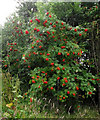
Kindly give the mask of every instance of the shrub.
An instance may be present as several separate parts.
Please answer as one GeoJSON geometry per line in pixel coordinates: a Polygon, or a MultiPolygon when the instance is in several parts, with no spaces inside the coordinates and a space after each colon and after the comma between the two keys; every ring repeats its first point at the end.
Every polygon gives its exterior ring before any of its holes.
{"type": "Polygon", "coordinates": [[[29,65],[28,67],[31,72],[31,78],[32,78],[29,83],[31,84],[31,87],[29,91],[30,97],[31,97],[35,96],[39,98],[44,96],[48,98],[56,97],[56,99],[62,102],[66,102],[69,99],[76,99],[84,97],[92,96],[95,92],[95,86],[93,85],[96,85],[95,76],[90,73],[85,66],[83,66],[84,61],[85,60],[81,61],[83,54],[85,54],[85,49],[79,47],[78,41],[82,41],[83,38],[87,36],[87,32],[90,30],[87,28],[83,28],[77,27],[75,28],[70,26],[64,22],[57,19],[55,15],[47,13],[46,13],[44,17],[39,17],[32,19],[33,23],[29,23],[31,24],[29,33],[33,33],[31,34],[33,41],[30,50],[26,52],[25,57],[28,57],[27,61],[29,65]]]}

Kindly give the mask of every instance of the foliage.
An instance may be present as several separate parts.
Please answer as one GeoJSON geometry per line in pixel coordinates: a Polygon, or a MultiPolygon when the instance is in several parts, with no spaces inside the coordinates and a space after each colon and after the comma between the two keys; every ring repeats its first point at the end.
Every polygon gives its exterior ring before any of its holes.
{"type": "Polygon", "coordinates": [[[20,17],[22,17],[22,19],[25,19],[25,23],[27,24],[29,20],[30,16],[32,18],[33,17],[35,12],[37,12],[37,6],[34,4],[37,2],[22,2],[19,0],[17,0],[19,6],[17,8],[17,12],[20,17]]]}
{"type": "MultiPolygon", "coordinates": [[[[74,2],[76,3],[69,2],[71,3],[65,2],[60,2],[62,3],[57,2],[55,3],[50,3],[48,7],[51,7],[50,11],[51,11],[57,15],[57,19],[58,18],[68,23],[73,26],[77,26],[85,23],[86,21],[87,23],[94,19],[94,17],[90,15],[93,11],[92,10],[92,9],[96,9],[94,10],[96,11],[98,11],[96,7],[98,6],[98,3],[82,2],[83,3],[79,2],[74,2]],[[89,14],[87,13],[88,11],[89,9],[89,14]]],[[[96,14],[93,15],[97,15],[97,13],[97,12],[96,13],[96,14]]]]}
{"type": "MultiPolygon", "coordinates": [[[[94,46],[95,42],[99,49],[98,42],[94,41],[94,39],[99,41],[98,12],[98,7],[96,6],[91,9],[84,7],[85,8],[78,7],[81,3],[65,3],[67,4],[61,3],[49,3],[51,4],[36,3],[38,12],[34,13],[34,15],[28,3],[24,4],[30,9],[27,13],[29,17],[24,19],[21,17],[14,14],[11,18],[9,18],[3,30],[3,52],[2,50],[3,56],[3,63],[2,65],[4,77],[4,81],[3,96],[6,102],[2,111],[6,111],[7,115],[13,118],[14,117],[18,118],[23,117],[26,115],[34,116],[34,115],[30,113],[34,110],[35,118],[37,114],[41,115],[41,111],[47,106],[47,109],[51,109],[48,103],[49,100],[51,100],[51,105],[55,104],[57,112],[60,107],[66,106],[66,110],[69,114],[75,110],[76,105],[84,100],[82,99],[91,98],[95,95],[96,87],[98,84],[100,79],[99,79],[97,74],[93,72],[94,66],[98,57],[99,62],[99,50],[95,51],[96,47],[94,46]],[[91,16],[86,23],[80,26],[76,26],[82,23],[82,19],[77,23],[78,18],[79,20],[79,15],[84,18],[91,16]],[[54,8],[58,9],[60,5],[61,9],[64,5],[67,11],[63,14],[61,14],[54,8]],[[15,84],[20,82],[21,95],[18,94],[17,93],[19,86],[19,84],[17,88],[15,84]],[[91,62],[90,59],[90,55],[96,59],[91,62]],[[89,21],[94,17],[95,22],[89,21]],[[22,103],[24,104],[22,106],[18,105],[22,103]],[[9,89],[9,93],[5,90],[9,89]],[[11,91],[16,91],[15,94],[11,91]],[[91,43],[92,45],[91,50],[90,47],[91,43]],[[72,18],[76,18],[73,21],[72,18]],[[40,100],[40,102],[35,102],[40,100]],[[89,41],[92,40],[92,43],[89,41]],[[89,48],[90,54],[88,51],[89,48]],[[33,106],[36,105],[36,108],[33,106]],[[57,5],[57,7],[53,7],[57,5]],[[70,26],[70,24],[74,26],[70,26]],[[23,94],[25,95],[21,96],[23,94]],[[9,97],[6,96],[9,95],[9,97]]],[[[18,14],[27,14],[23,12],[26,8],[25,6],[21,8],[22,12],[18,14]]]]}
{"type": "Polygon", "coordinates": [[[34,69],[31,73],[32,80],[30,80],[30,84],[32,84],[30,91],[29,89],[29,93],[31,96],[35,95],[39,97],[42,96],[57,97],[57,100],[59,100],[62,102],[64,102],[71,98],[70,97],[75,98],[73,97],[77,98],[80,96],[85,96],[87,97],[92,95],[90,94],[94,94],[93,91],[95,91],[95,86],[94,88],[93,84],[96,85],[96,81],[94,81],[95,77],[89,72],[88,72],[84,66],[84,68],[80,67],[82,66],[80,60],[82,54],[85,50],[85,48],[83,52],[82,50],[77,43],[76,40],[77,39],[81,40],[81,36],[84,38],[88,29],[80,28],[72,28],[65,23],[57,19],[56,16],[47,12],[43,19],[40,16],[34,20],[32,18],[32,21],[34,21],[31,26],[31,31],[29,31],[30,34],[32,30],[34,27],[34,35],[33,37],[34,39],[31,46],[32,48],[26,53],[25,57],[29,57],[30,58],[26,61],[30,63],[30,69],[34,69]],[[52,23],[52,25],[49,24],[52,23]]]}
{"type": "Polygon", "coordinates": [[[16,75],[16,78],[14,78],[9,74],[11,73],[2,73],[2,77],[3,81],[2,85],[3,85],[2,89],[2,93],[3,99],[6,103],[10,103],[11,102],[12,103],[14,99],[15,98],[16,98],[20,91],[20,83],[18,78],[16,75]]]}
{"type": "MultiPolygon", "coordinates": [[[[17,15],[12,15],[12,17],[8,19],[8,21],[9,22],[5,23],[5,27],[2,31],[3,33],[2,40],[3,38],[2,45],[3,50],[2,48],[3,65],[2,68],[3,68],[3,72],[10,72],[11,75],[14,76],[17,74],[18,74],[18,78],[20,79],[21,86],[25,85],[25,81],[26,83],[26,88],[28,87],[27,84],[28,79],[25,78],[28,77],[28,69],[23,69],[24,64],[22,64],[26,61],[23,61],[22,57],[23,57],[24,52],[27,50],[30,43],[31,42],[29,37],[27,36],[26,38],[25,30],[27,26],[26,25],[24,20],[21,20],[21,18],[16,16],[17,15]],[[23,83],[24,81],[24,85],[23,83]]],[[[21,89],[23,88],[22,86],[21,89]]]]}

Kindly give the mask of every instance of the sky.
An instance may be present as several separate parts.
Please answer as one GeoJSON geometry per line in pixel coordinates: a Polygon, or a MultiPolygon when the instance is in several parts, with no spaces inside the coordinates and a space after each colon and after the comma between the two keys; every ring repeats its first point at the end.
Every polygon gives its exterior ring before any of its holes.
{"type": "Polygon", "coordinates": [[[0,0],[0,23],[3,27],[5,20],[6,22],[6,17],[10,16],[10,14],[12,14],[16,9],[17,4],[18,5],[16,1],[17,0],[0,0]]]}

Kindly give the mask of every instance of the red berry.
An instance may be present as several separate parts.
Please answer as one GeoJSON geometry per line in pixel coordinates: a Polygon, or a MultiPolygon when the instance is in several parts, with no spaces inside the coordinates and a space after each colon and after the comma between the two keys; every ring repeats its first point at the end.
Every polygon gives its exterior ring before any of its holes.
{"type": "Polygon", "coordinates": [[[44,34],[39,34],[41,36],[44,34]]]}
{"type": "Polygon", "coordinates": [[[48,57],[47,59],[46,57],[46,61],[49,61],[48,57]]]}
{"type": "Polygon", "coordinates": [[[19,33],[19,31],[15,31],[18,33],[19,33]]]}
{"type": "Polygon", "coordinates": [[[58,22],[59,21],[56,21],[56,25],[58,22]]]}
{"type": "Polygon", "coordinates": [[[48,16],[51,18],[51,15],[48,16]]]}
{"type": "Polygon", "coordinates": [[[64,66],[62,69],[63,70],[65,70],[64,66]]]}
{"type": "Polygon", "coordinates": [[[30,66],[27,67],[30,68],[30,66]]]}
{"type": "Polygon", "coordinates": [[[77,79],[77,77],[74,78],[77,79]]]}
{"type": "Polygon", "coordinates": [[[70,31],[72,28],[73,27],[70,27],[70,31]]]}
{"type": "Polygon", "coordinates": [[[51,91],[52,90],[55,88],[51,87],[51,91]]]}
{"type": "Polygon", "coordinates": [[[45,81],[44,84],[47,84],[49,82],[45,81]]]}
{"type": "Polygon", "coordinates": [[[4,66],[7,67],[7,65],[4,66]]]}
{"type": "Polygon", "coordinates": [[[32,83],[35,83],[34,79],[33,81],[32,79],[32,83]]]}
{"type": "Polygon", "coordinates": [[[42,46],[39,46],[40,49],[42,46]]]}
{"type": "Polygon", "coordinates": [[[76,85],[76,90],[80,90],[79,89],[76,85]]]}
{"type": "Polygon", "coordinates": [[[34,31],[38,29],[34,28],[34,31]]]}
{"type": "Polygon", "coordinates": [[[20,33],[23,34],[22,29],[20,33]]]}
{"type": "Polygon", "coordinates": [[[53,25],[53,27],[56,27],[56,25],[53,25]]]}
{"type": "Polygon", "coordinates": [[[34,55],[37,53],[33,52],[34,55]]]}
{"type": "Polygon", "coordinates": [[[45,73],[43,70],[42,73],[45,73]]]}
{"type": "Polygon", "coordinates": [[[30,78],[34,79],[36,77],[33,76],[30,78]]]}
{"type": "Polygon", "coordinates": [[[31,54],[28,55],[31,56],[31,54]]]}
{"type": "Polygon", "coordinates": [[[58,55],[60,55],[62,54],[58,52],[58,55]]]}
{"type": "Polygon", "coordinates": [[[42,55],[42,53],[39,54],[42,55]]]}
{"type": "Polygon", "coordinates": [[[46,89],[49,90],[49,88],[46,89]]]}
{"type": "Polygon", "coordinates": [[[69,53],[67,53],[67,56],[69,56],[69,53]]]}
{"type": "Polygon", "coordinates": [[[45,13],[48,15],[49,13],[50,12],[45,13]]]}
{"type": "Polygon", "coordinates": [[[52,23],[49,24],[52,25],[52,23]]]}
{"type": "Polygon", "coordinates": [[[27,93],[24,94],[27,95],[27,93]]]}
{"type": "Polygon", "coordinates": [[[47,53],[48,56],[51,54],[47,53]]]}
{"type": "Polygon", "coordinates": [[[52,36],[53,39],[55,36],[52,36]]]}
{"type": "Polygon", "coordinates": [[[61,46],[62,49],[66,47],[65,46],[61,46]]]}
{"type": "Polygon", "coordinates": [[[39,76],[36,77],[39,78],[39,76]]]}
{"type": "Polygon", "coordinates": [[[75,96],[75,93],[73,93],[73,96],[75,96]]]}
{"type": "Polygon", "coordinates": [[[19,61],[17,58],[16,61],[19,61]]]}
{"type": "Polygon", "coordinates": [[[44,74],[47,75],[47,73],[44,74]]]}
{"type": "Polygon", "coordinates": [[[41,30],[37,29],[37,33],[38,32],[41,30]]]}
{"type": "Polygon", "coordinates": [[[40,88],[42,86],[37,87],[40,88]]]}
{"type": "Polygon", "coordinates": [[[55,63],[51,63],[52,67],[54,64],[55,63]]]}
{"type": "Polygon", "coordinates": [[[26,29],[25,34],[29,34],[29,33],[26,29]]]}
{"type": "Polygon", "coordinates": [[[67,78],[64,78],[64,80],[67,80],[67,78]]]}
{"type": "Polygon", "coordinates": [[[57,66],[57,70],[60,70],[59,66],[58,68],[57,66]]]}
{"type": "Polygon", "coordinates": [[[73,56],[75,53],[76,52],[73,52],[73,56]]]}
{"type": "Polygon", "coordinates": [[[83,30],[86,32],[89,30],[87,29],[83,30]]]}
{"type": "Polygon", "coordinates": [[[65,97],[62,98],[65,99],[65,97]]]}
{"type": "Polygon", "coordinates": [[[65,60],[66,59],[61,60],[64,62],[65,60]]]}
{"type": "Polygon", "coordinates": [[[67,90],[67,94],[70,94],[69,90],[68,92],[67,90]]]}
{"type": "Polygon", "coordinates": [[[39,43],[39,40],[37,40],[36,43],[39,43]]]}
{"type": "Polygon", "coordinates": [[[48,34],[51,34],[49,33],[51,32],[47,31],[48,34]]]}
{"type": "Polygon", "coordinates": [[[45,23],[47,23],[47,20],[45,20],[45,23]]]}
{"type": "Polygon", "coordinates": [[[88,94],[92,94],[92,92],[88,92],[88,94]]]}
{"type": "Polygon", "coordinates": [[[68,81],[69,80],[65,80],[66,84],[68,81]]]}
{"type": "Polygon", "coordinates": [[[79,32],[79,36],[82,36],[81,32],[80,34],[79,32]]]}
{"type": "Polygon", "coordinates": [[[61,85],[65,86],[65,83],[64,83],[61,85]]]}
{"type": "Polygon", "coordinates": [[[59,77],[56,79],[59,80],[61,78],[59,77]]]}
{"type": "Polygon", "coordinates": [[[63,25],[65,23],[62,22],[61,24],[63,25]]]}
{"type": "Polygon", "coordinates": [[[32,102],[32,98],[30,98],[30,102],[32,102]]]}
{"type": "Polygon", "coordinates": [[[34,21],[30,20],[31,23],[34,21]]]}
{"type": "Polygon", "coordinates": [[[77,29],[74,29],[75,32],[77,32],[77,29]]]}

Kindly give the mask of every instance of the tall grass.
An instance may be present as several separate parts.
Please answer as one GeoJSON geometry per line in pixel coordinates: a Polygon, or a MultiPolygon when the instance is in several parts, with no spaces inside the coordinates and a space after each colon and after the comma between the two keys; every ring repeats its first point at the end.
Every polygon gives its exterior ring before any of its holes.
{"type": "Polygon", "coordinates": [[[7,109],[6,105],[9,104],[7,105],[12,104],[13,104],[15,100],[19,94],[20,90],[20,82],[18,78],[18,76],[14,77],[12,77],[10,73],[6,72],[8,73],[2,73],[2,105],[3,111],[6,111],[7,109]]]}

